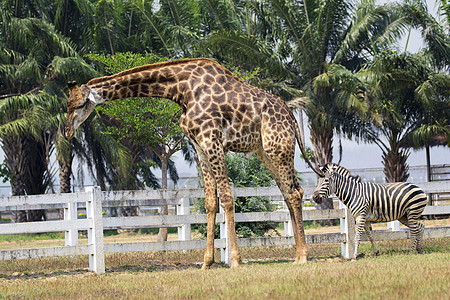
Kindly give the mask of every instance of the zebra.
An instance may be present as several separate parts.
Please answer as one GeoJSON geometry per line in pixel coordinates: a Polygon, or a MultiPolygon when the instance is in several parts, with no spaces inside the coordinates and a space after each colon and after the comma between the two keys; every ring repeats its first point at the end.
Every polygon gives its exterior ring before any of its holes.
{"type": "Polygon", "coordinates": [[[339,199],[345,204],[356,221],[354,248],[354,253],[351,259],[356,260],[361,235],[364,228],[370,241],[372,244],[374,257],[378,255],[379,251],[376,246],[372,234],[371,221],[381,222],[398,220],[409,228],[411,233],[411,247],[409,253],[414,253],[416,248],[418,253],[422,253],[421,246],[421,242],[425,226],[418,221],[427,203],[427,198],[423,190],[413,184],[404,182],[384,184],[366,183],[361,182],[361,177],[350,175],[350,171],[343,167],[335,164],[330,163],[319,169],[325,174],[318,179],[318,184],[313,194],[313,200],[319,204],[325,199],[332,194],[336,194],[339,199]]]}

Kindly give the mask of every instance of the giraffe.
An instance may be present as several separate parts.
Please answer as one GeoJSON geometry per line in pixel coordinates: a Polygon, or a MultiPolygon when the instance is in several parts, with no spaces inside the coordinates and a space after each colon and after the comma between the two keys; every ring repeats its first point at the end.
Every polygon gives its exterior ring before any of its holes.
{"type": "Polygon", "coordinates": [[[95,106],[107,101],[132,97],[153,97],[168,98],[180,105],[182,112],[179,122],[183,132],[193,143],[201,163],[205,182],[205,206],[207,213],[207,242],[202,269],[208,269],[214,261],[214,228],[219,199],[227,218],[231,255],[231,267],[238,267],[241,259],[237,243],[234,218],[233,200],[228,179],[224,156],[227,151],[242,152],[250,155],[255,153],[271,173],[279,188],[287,205],[292,222],[296,247],[295,264],[302,264],[307,262],[307,253],[302,216],[302,202],[303,192],[295,175],[294,164],[295,145],[296,141],[311,168],[317,173],[322,175],[308,160],[301,141],[297,122],[283,100],[263,90],[250,85],[240,80],[231,72],[213,60],[201,58],[172,61],[136,67],[110,76],[95,78],[80,86],[75,82],[68,82],[69,92],[65,133],[68,138],[72,138],[78,126],[87,119],[95,106]]]}

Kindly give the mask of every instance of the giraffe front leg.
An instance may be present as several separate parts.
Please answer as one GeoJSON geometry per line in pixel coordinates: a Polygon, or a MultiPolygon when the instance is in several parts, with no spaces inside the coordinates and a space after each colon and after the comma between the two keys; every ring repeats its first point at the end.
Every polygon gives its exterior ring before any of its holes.
{"type": "Polygon", "coordinates": [[[351,259],[351,261],[356,261],[356,257],[357,259],[359,245],[362,232],[364,229],[365,219],[365,215],[358,215],[360,216],[356,217],[355,235],[354,246],[354,253],[351,259]]]}
{"type": "Polygon", "coordinates": [[[215,229],[215,222],[218,205],[217,192],[217,187],[216,182],[214,178],[208,171],[204,172],[205,188],[205,207],[207,215],[207,239],[206,248],[204,256],[204,261],[202,269],[208,269],[213,264],[214,260],[214,251],[215,229]]]}
{"type": "Polygon", "coordinates": [[[379,251],[376,246],[375,242],[373,238],[371,223],[368,221],[366,221],[364,225],[364,228],[369,239],[372,245],[373,250],[373,254],[374,256],[378,256],[379,255],[379,251]]]}
{"type": "Polygon", "coordinates": [[[293,208],[290,210],[293,228],[294,230],[294,236],[296,244],[296,258],[293,264],[303,264],[307,263],[307,251],[305,235],[303,223],[302,212],[302,201],[303,191],[300,187],[299,191],[295,190],[294,193],[289,195],[288,198],[289,205],[293,208]]]}
{"type": "Polygon", "coordinates": [[[216,182],[219,195],[220,202],[225,212],[227,223],[231,256],[231,267],[238,267],[241,260],[240,252],[238,248],[234,217],[234,201],[231,192],[225,162],[224,152],[221,144],[217,141],[203,141],[204,145],[202,147],[208,159],[208,164],[216,182]]]}

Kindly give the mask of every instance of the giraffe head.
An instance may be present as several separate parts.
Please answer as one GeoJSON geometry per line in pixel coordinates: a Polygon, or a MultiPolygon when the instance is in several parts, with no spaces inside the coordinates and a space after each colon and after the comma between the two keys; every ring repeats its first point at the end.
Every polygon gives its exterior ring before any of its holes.
{"type": "Polygon", "coordinates": [[[69,97],[67,101],[67,111],[65,133],[66,137],[70,139],[74,136],[76,130],[89,116],[98,102],[99,95],[96,92],[86,85],[79,85],[74,81],[68,83],[69,91],[69,97]]]}

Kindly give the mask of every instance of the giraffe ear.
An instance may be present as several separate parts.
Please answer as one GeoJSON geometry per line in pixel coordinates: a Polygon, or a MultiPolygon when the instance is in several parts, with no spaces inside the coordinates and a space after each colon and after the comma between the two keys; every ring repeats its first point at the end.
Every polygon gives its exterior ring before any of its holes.
{"type": "Polygon", "coordinates": [[[77,82],[75,81],[69,81],[67,84],[67,85],[69,88],[70,89],[77,85],[77,82]]]}

